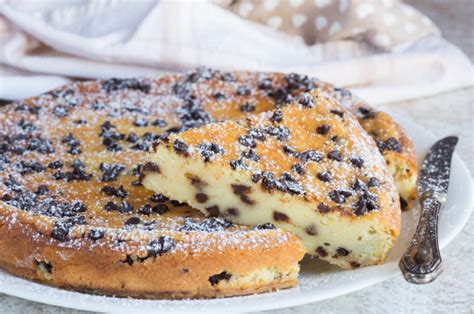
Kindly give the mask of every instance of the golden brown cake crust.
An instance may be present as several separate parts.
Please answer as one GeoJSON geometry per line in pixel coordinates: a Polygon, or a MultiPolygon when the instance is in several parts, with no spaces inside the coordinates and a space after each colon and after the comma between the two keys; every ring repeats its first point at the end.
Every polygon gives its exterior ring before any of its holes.
{"type": "MultiPolygon", "coordinates": [[[[20,213],[13,225],[0,217],[0,221],[4,222],[0,227],[0,265],[6,270],[16,275],[50,285],[72,290],[124,297],[177,299],[182,298],[204,298],[251,294],[292,287],[297,284],[295,276],[285,276],[285,273],[295,272],[295,262],[302,258],[301,244],[293,235],[287,239],[280,233],[271,232],[255,235],[247,234],[248,238],[266,238],[266,246],[263,242],[251,249],[242,249],[240,245],[229,246],[221,249],[217,240],[208,245],[206,251],[193,252],[189,250],[165,254],[160,257],[130,264],[125,261],[128,255],[119,249],[109,247],[110,243],[93,244],[86,239],[74,240],[73,244],[62,244],[39,232],[35,223],[22,223],[26,215],[20,213]],[[281,272],[281,276],[268,281],[243,281],[238,284],[230,284],[224,279],[214,286],[208,279],[225,271],[233,276],[252,273],[256,270],[278,268],[281,272]],[[46,271],[39,264],[47,265],[52,268],[46,271]]],[[[137,243],[132,243],[128,250],[139,251],[144,249],[137,243]]]]}
{"type": "MultiPolygon", "coordinates": [[[[295,285],[295,265],[303,256],[302,244],[293,235],[275,229],[263,230],[229,224],[223,220],[207,219],[189,207],[154,195],[139,185],[139,166],[145,163],[144,153],[162,132],[174,132],[224,119],[240,120],[251,114],[269,110],[281,105],[303,91],[315,88],[328,89],[344,102],[353,99],[348,92],[304,76],[242,72],[224,73],[208,69],[199,69],[185,75],[168,76],[160,78],[118,79],[72,83],[45,94],[0,108],[0,266],[28,279],[46,281],[50,284],[67,288],[128,296],[144,296],[152,298],[180,296],[197,297],[223,296],[264,291],[271,288],[295,285]],[[217,244],[216,250],[208,249],[208,255],[199,254],[185,257],[196,263],[187,275],[196,279],[194,287],[182,291],[183,280],[150,283],[147,287],[137,279],[149,279],[154,272],[146,272],[150,267],[173,259],[184,253],[206,248],[209,243],[217,244]],[[221,252],[234,247],[247,238],[248,245],[239,248],[236,253],[247,254],[247,264],[241,257],[237,266],[221,252]],[[260,282],[247,282],[245,276],[261,270],[267,255],[277,269],[264,269],[267,275],[260,282]],[[98,276],[81,277],[81,272],[97,272],[100,264],[100,275],[110,275],[107,282],[98,276]],[[132,275],[118,282],[117,270],[123,275],[128,269],[132,275]],[[236,266],[229,278],[228,266],[236,266]],[[209,271],[201,265],[215,264],[209,271]]],[[[167,264],[171,273],[175,273],[181,268],[167,264]]],[[[401,141],[402,154],[407,146],[401,141]]]]}

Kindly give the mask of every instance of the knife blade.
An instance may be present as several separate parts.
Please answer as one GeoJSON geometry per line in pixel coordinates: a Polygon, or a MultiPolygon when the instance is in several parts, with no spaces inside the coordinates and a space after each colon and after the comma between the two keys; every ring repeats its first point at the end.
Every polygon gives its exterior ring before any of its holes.
{"type": "Polygon", "coordinates": [[[454,136],[450,136],[440,140],[433,145],[428,152],[422,164],[420,172],[418,187],[418,194],[421,196],[427,193],[433,193],[435,192],[447,195],[448,190],[451,162],[451,158],[458,140],[458,138],[454,136]]]}
{"type": "Polygon", "coordinates": [[[418,187],[419,200],[421,208],[421,212],[417,228],[413,238],[407,250],[402,257],[400,261],[399,266],[406,280],[411,283],[420,284],[428,283],[433,281],[442,273],[442,261],[439,249],[438,238],[438,220],[440,211],[447,199],[452,155],[459,139],[455,136],[449,136],[438,141],[430,148],[422,164],[419,178],[418,187]]]}

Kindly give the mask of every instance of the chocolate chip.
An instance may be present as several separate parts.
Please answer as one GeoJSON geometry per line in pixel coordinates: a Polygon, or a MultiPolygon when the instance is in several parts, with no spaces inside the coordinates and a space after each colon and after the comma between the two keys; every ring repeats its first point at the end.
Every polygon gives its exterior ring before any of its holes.
{"type": "Polygon", "coordinates": [[[352,189],[357,192],[364,191],[367,189],[367,185],[361,180],[357,178],[356,179],[352,185],[351,186],[352,189]]]}
{"type": "Polygon", "coordinates": [[[47,167],[51,169],[58,169],[63,167],[63,162],[59,161],[61,160],[56,160],[56,161],[49,163],[47,167]]]}
{"type": "Polygon", "coordinates": [[[321,246],[318,246],[316,249],[316,253],[321,257],[326,257],[328,254],[325,248],[321,246]]]}
{"type": "Polygon", "coordinates": [[[154,172],[161,173],[160,166],[159,168],[158,164],[150,162],[147,162],[143,167],[143,171],[154,172]]]}
{"type": "Polygon", "coordinates": [[[277,187],[278,189],[288,193],[293,194],[299,195],[300,194],[304,194],[304,190],[303,188],[290,173],[283,173],[280,177],[279,181],[283,187],[283,189],[279,188],[278,184],[277,187]]]}
{"type": "Polygon", "coordinates": [[[241,153],[242,157],[253,161],[257,162],[259,161],[261,157],[257,154],[256,154],[255,150],[251,149],[248,150],[241,153]]]}
{"type": "Polygon", "coordinates": [[[71,226],[71,225],[65,223],[61,221],[57,221],[53,226],[53,230],[51,235],[53,239],[55,239],[59,241],[65,241],[69,240],[69,234],[71,226]]]}
{"type": "Polygon", "coordinates": [[[77,146],[71,146],[67,152],[72,155],[77,155],[82,153],[81,149],[77,146]]]}
{"type": "Polygon", "coordinates": [[[338,110],[331,109],[330,112],[331,113],[338,116],[342,118],[344,114],[342,111],[338,110]]]}
{"type": "Polygon", "coordinates": [[[340,161],[342,161],[342,158],[340,154],[340,151],[336,150],[334,150],[332,151],[327,154],[327,158],[331,160],[340,161]]]}
{"type": "Polygon", "coordinates": [[[303,165],[299,163],[295,163],[297,164],[294,164],[291,168],[292,171],[298,174],[303,175],[306,173],[303,165]]]}
{"type": "Polygon", "coordinates": [[[319,203],[318,206],[318,211],[323,214],[331,211],[331,208],[327,205],[323,203],[319,203]]]}
{"type": "Polygon", "coordinates": [[[236,160],[231,160],[229,164],[233,170],[242,170],[247,169],[247,167],[244,163],[243,159],[241,158],[236,160]]]}
{"type": "Polygon", "coordinates": [[[238,209],[234,208],[228,208],[227,210],[227,214],[233,216],[239,216],[239,212],[238,209]]]}
{"type": "Polygon", "coordinates": [[[79,141],[76,139],[75,138],[72,133],[69,133],[62,139],[62,143],[71,146],[77,146],[79,145],[79,141]]]}
{"type": "Polygon", "coordinates": [[[109,186],[105,186],[100,190],[103,192],[107,195],[110,196],[114,196],[116,191],[117,190],[113,187],[109,186]]]}
{"type": "Polygon", "coordinates": [[[301,95],[298,100],[298,103],[305,107],[312,108],[314,105],[311,95],[307,93],[305,93],[301,95]]]}
{"type": "Polygon", "coordinates": [[[321,135],[325,135],[329,132],[330,128],[330,126],[326,124],[323,124],[321,125],[316,128],[316,132],[321,135]]]}
{"type": "Polygon", "coordinates": [[[366,191],[361,195],[357,201],[353,206],[353,213],[358,216],[363,215],[370,211],[378,209],[378,205],[376,203],[376,197],[375,195],[371,193],[366,191]]]}
{"type": "Polygon", "coordinates": [[[283,150],[287,155],[292,156],[296,154],[296,152],[295,148],[292,147],[287,145],[284,145],[283,148],[283,150]]]}
{"type": "Polygon", "coordinates": [[[376,142],[379,149],[382,153],[386,150],[397,152],[401,152],[401,145],[399,141],[393,137],[391,137],[386,141],[384,142],[379,140],[379,141],[376,142]]]}
{"type": "Polygon", "coordinates": [[[141,180],[136,180],[132,182],[131,185],[136,187],[138,186],[142,186],[141,180]]]}
{"type": "Polygon", "coordinates": [[[222,73],[221,76],[221,80],[227,82],[233,82],[235,79],[232,73],[228,73],[228,72],[226,73],[222,73]]]}
{"type": "Polygon", "coordinates": [[[280,87],[276,89],[269,92],[268,95],[268,96],[272,97],[275,101],[277,106],[290,102],[293,100],[293,96],[290,94],[283,88],[280,87]]]}
{"type": "Polygon", "coordinates": [[[182,141],[177,139],[177,140],[174,141],[173,147],[175,151],[178,155],[189,156],[188,145],[182,141]]]}
{"type": "Polygon", "coordinates": [[[116,190],[115,195],[115,196],[120,198],[124,199],[128,194],[124,189],[122,185],[116,190]]]}
{"type": "Polygon", "coordinates": [[[262,174],[260,173],[255,173],[253,174],[252,174],[251,178],[252,182],[257,183],[259,182],[262,177],[262,174]]]}
{"type": "Polygon", "coordinates": [[[161,236],[157,239],[153,239],[149,244],[147,248],[148,254],[149,256],[156,257],[157,255],[161,255],[166,253],[173,249],[176,245],[176,243],[173,238],[172,238],[168,236],[161,236]]]}
{"type": "Polygon", "coordinates": [[[368,182],[367,185],[369,188],[372,187],[379,187],[380,185],[380,181],[375,177],[371,177],[368,182]]]}
{"type": "Polygon", "coordinates": [[[139,208],[138,212],[141,214],[148,215],[150,215],[153,211],[152,207],[148,204],[147,204],[143,205],[143,206],[139,208]]]}
{"type": "Polygon", "coordinates": [[[256,110],[256,106],[253,104],[249,102],[245,102],[241,107],[240,105],[240,111],[243,112],[252,112],[256,110]]]}
{"type": "Polygon", "coordinates": [[[135,143],[139,141],[139,138],[137,134],[136,136],[136,134],[132,132],[133,133],[128,134],[127,139],[126,137],[126,141],[131,143],[135,143]]]}
{"type": "Polygon", "coordinates": [[[218,154],[222,154],[225,150],[219,145],[218,144],[205,142],[206,143],[199,144],[198,149],[202,158],[203,158],[205,162],[209,162],[214,155],[218,154]]]}
{"type": "Polygon", "coordinates": [[[322,157],[322,155],[320,152],[313,150],[310,150],[306,151],[299,153],[297,157],[304,163],[310,161],[318,162],[321,161],[322,157]]]}
{"type": "Polygon", "coordinates": [[[208,279],[212,286],[217,285],[220,281],[224,280],[229,281],[232,276],[231,274],[226,272],[227,271],[224,271],[216,275],[210,276],[209,279],[208,279]]]}
{"type": "Polygon", "coordinates": [[[347,197],[350,197],[352,194],[352,192],[345,190],[339,189],[341,190],[334,190],[329,193],[329,195],[330,199],[339,204],[344,203],[345,203],[347,197]]]}
{"type": "Polygon", "coordinates": [[[155,212],[161,215],[162,215],[168,211],[169,211],[169,208],[166,204],[160,203],[153,207],[153,212],[155,212]]]}
{"type": "Polygon", "coordinates": [[[241,135],[238,140],[240,144],[246,147],[255,148],[256,146],[256,144],[255,140],[252,136],[248,135],[241,135]]]}
{"type": "Polygon", "coordinates": [[[272,88],[272,83],[271,79],[267,78],[266,78],[262,80],[261,80],[258,85],[259,88],[264,90],[268,90],[272,88]]]}
{"type": "Polygon", "coordinates": [[[408,209],[408,203],[404,198],[400,197],[400,206],[403,212],[404,211],[408,209]]]}
{"type": "Polygon", "coordinates": [[[337,256],[348,256],[350,253],[350,251],[344,248],[340,247],[339,246],[336,250],[337,256]]]}
{"type": "Polygon", "coordinates": [[[187,179],[190,180],[191,184],[192,185],[198,188],[202,187],[207,185],[207,183],[202,180],[201,179],[199,176],[192,174],[186,174],[187,179]]]}
{"type": "Polygon", "coordinates": [[[312,225],[310,225],[305,229],[306,233],[312,236],[316,236],[318,234],[317,231],[316,227],[313,223],[312,225]]]}
{"type": "Polygon", "coordinates": [[[162,194],[154,194],[150,197],[150,201],[158,203],[163,203],[169,201],[169,198],[162,194]]]}
{"type": "Polygon", "coordinates": [[[170,200],[170,202],[173,206],[178,207],[185,206],[186,204],[187,203],[182,203],[176,200],[170,200]]]}
{"type": "Polygon", "coordinates": [[[271,230],[277,228],[271,223],[263,223],[265,224],[260,224],[255,227],[254,229],[259,230],[271,230]]]}
{"type": "Polygon", "coordinates": [[[88,239],[95,241],[101,239],[105,236],[105,232],[106,233],[104,229],[97,229],[95,228],[90,230],[87,237],[88,237],[88,239]]]}
{"type": "Polygon", "coordinates": [[[288,223],[290,221],[289,217],[285,214],[277,211],[274,211],[273,214],[273,219],[276,221],[280,221],[288,223]]]}
{"type": "Polygon", "coordinates": [[[55,150],[52,144],[49,140],[39,137],[30,140],[28,143],[27,149],[31,151],[36,151],[41,154],[50,154],[55,152],[55,150]]]}
{"type": "Polygon", "coordinates": [[[275,188],[277,184],[277,180],[274,174],[270,172],[264,172],[262,175],[263,178],[262,183],[263,188],[270,191],[271,190],[275,188]]]}
{"type": "Polygon", "coordinates": [[[56,171],[56,172],[52,174],[51,178],[56,180],[60,180],[64,179],[65,175],[64,173],[60,171],[56,171]]]}
{"type": "Polygon", "coordinates": [[[270,126],[265,127],[265,129],[264,129],[266,133],[272,136],[274,136],[280,141],[285,141],[289,138],[290,132],[290,130],[285,126],[279,125],[281,126],[276,127],[270,126]]]}
{"type": "Polygon", "coordinates": [[[353,261],[350,262],[351,267],[356,268],[360,267],[361,265],[360,263],[353,261]]]}
{"type": "Polygon", "coordinates": [[[113,78],[108,80],[103,81],[101,85],[103,89],[109,93],[115,91],[124,89],[133,90],[137,90],[143,93],[148,94],[152,87],[148,84],[139,80],[140,79],[131,78],[123,79],[113,78]]]}
{"type": "Polygon", "coordinates": [[[215,205],[213,206],[207,207],[206,210],[209,214],[211,216],[215,217],[219,216],[220,212],[219,207],[215,205]]]}
{"type": "Polygon", "coordinates": [[[234,194],[238,196],[243,203],[250,205],[254,205],[255,203],[255,201],[250,199],[247,195],[251,194],[251,187],[245,185],[239,184],[231,184],[232,189],[234,194]]]}
{"type": "Polygon", "coordinates": [[[236,91],[237,95],[242,96],[247,96],[251,94],[251,89],[249,87],[245,86],[239,86],[236,91]]]}
{"type": "Polygon", "coordinates": [[[152,126],[159,127],[159,128],[163,128],[167,126],[167,122],[165,120],[161,119],[157,119],[152,122],[152,126]]]}
{"type": "Polygon", "coordinates": [[[122,201],[119,205],[118,207],[118,211],[121,213],[128,213],[132,211],[133,211],[133,207],[130,203],[126,201],[122,201]]]}
{"type": "Polygon", "coordinates": [[[262,129],[254,128],[250,128],[247,134],[256,140],[263,141],[267,138],[266,137],[264,132],[262,129]]]}
{"type": "Polygon", "coordinates": [[[371,119],[375,118],[375,113],[372,109],[364,107],[360,107],[359,109],[358,107],[358,112],[362,115],[363,119],[371,119]]]}
{"type": "Polygon", "coordinates": [[[87,208],[87,206],[83,203],[79,201],[73,201],[70,206],[70,209],[75,212],[85,212],[87,208]]]}
{"type": "Polygon", "coordinates": [[[205,193],[197,193],[195,196],[195,197],[197,201],[197,202],[201,203],[205,203],[207,202],[209,198],[208,197],[205,193]]]}
{"type": "Polygon", "coordinates": [[[104,206],[104,210],[109,211],[113,211],[118,210],[118,207],[114,202],[110,201],[104,206]]]}
{"type": "Polygon", "coordinates": [[[68,115],[68,109],[62,106],[55,106],[53,110],[53,114],[58,117],[64,117],[68,115]]]}
{"type": "Polygon", "coordinates": [[[350,161],[355,167],[360,168],[363,166],[364,162],[364,161],[361,157],[355,156],[354,156],[350,158],[350,161]]]}
{"type": "Polygon", "coordinates": [[[275,110],[270,118],[270,121],[278,123],[282,121],[283,119],[283,113],[280,109],[276,109],[278,110],[275,110]]]}
{"type": "Polygon", "coordinates": [[[127,264],[130,266],[133,265],[134,261],[132,257],[129,255],[127,255],[125,259],[121,261],[122,263],[127,264]]]}
{"type": "Polygon", "coordinates": [[[388,150],[397,152],[401,152],[401,147],[400,143],[396,138],[392,137],[390,137],[385,143],[385,148],[388,150]]]}
{"type": "Polygon", "coordinates": [[[330,173],[326,172],[320,172],[317,174],[317,178],[323,182],[329,182],[333,180],[333,179],[330,173]]]}
{"type": "Polygon", "coordinates": [[[115,181],[120,174],[126,169],[126,167],[120,164],[113,164],[101,163],[100,165],[100,169],[103,173],[102,178],[101,176],[101,181],[106,182],[108,182],[115,181]]]}
{"type": "Polygon", "coordinates": [[[75,159],[71,164],[70,166],[74,169],[79,170],[81,170],[85,168],[85,164],[79,159],[75,159]]]}
{"type": "Polygon", "coordinates": [[[217,101],[219,102],[226,99],[226,95],[221,92],[216,92],[213,96],[216,100],[217,101]]]}
{"type": "Polygon", "coordinates": [[[29,174],[35,172],[37,173],[45,171],[45,167],[40,163],[36,161],[27,161],[21,160],[12,164],[12,167],[14,171],[21,174],[22,175],[29,174]]]}
{"type": "Polygon", "coordinates": [[[133,216],[135,217],[131,217],[125,221],[124,225],[136,225],[141,223],[141,221],[139,217],[133,216]]]}

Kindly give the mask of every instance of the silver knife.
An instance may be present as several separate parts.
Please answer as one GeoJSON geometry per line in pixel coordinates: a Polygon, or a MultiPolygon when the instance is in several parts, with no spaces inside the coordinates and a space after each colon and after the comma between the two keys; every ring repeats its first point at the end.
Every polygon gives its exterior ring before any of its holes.
{"type": "Polygon", "coordinates": [[[420,284],[430,283],[436,279],[442,272],[442,260],[440,254],[438,242],[438,219],[440,211],[447,199],[452,155],[459,138],[455,136],[449,136],[438,141],[430,148],[422,164],[418,185],[418,192],[421,209],[420,217],[416,231],[409,247],[400,260],[399,266],[406,280],[411,283],[420,284]]]}

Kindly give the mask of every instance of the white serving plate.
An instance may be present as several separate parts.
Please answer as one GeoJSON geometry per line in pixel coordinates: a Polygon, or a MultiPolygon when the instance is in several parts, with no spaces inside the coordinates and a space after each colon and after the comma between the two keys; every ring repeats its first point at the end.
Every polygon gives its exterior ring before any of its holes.
{"type": "MultiPolygon", "coordinates": [[[[363,268],[355,270],[344,271],[314,259],[305,258],[302,263],[299,287],[277,292],[250,296],[208,300],[155,300],[145,300],[125,299],[91,295],[67,291],[31,282],[8,274],[0,270],[0,292],[14,296],[38,302],[70,308],[101,312],[148,311],[171,312],[246,312],[266,310],[306,304],[338,296],[368,287],[400,274],[398,267],[398,261],[402,253],[407,246],[414,231],[418,218],[419,209],[417,209],[402,214],[402,226],[401,235],[397,243],[390,253],[386,263],[382,265],[363,268]]],[[[448,201],[440,215],[439,238],[440,248],[445,247],[459,233],[470,217],[473,205],[473,188],[471,176],[468,169],[459,156],[455,154],[453,158],[448,201]]],[[[424,129],[409,121],[402,119],[397,119],[414,141],[416,148],[419,162],[436,139],[424,129]]]]}

